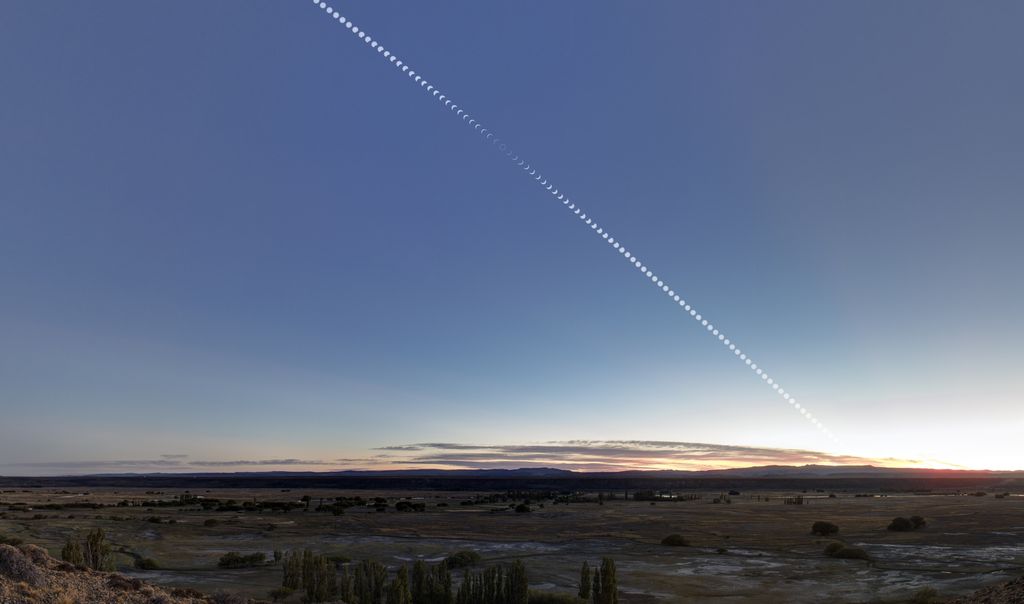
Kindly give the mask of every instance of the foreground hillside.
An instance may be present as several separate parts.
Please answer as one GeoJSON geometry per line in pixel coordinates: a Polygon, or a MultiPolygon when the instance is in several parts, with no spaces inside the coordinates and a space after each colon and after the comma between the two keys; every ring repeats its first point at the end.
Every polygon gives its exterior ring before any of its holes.
{"type": "MultiPolygon", "coordinates": [[[[229,595],[206,596],[194,590],[180,589],[166,590],[137,579],[132,579],[118,573],[98,572],[71,565],[53,558],[42,548],[32,545],[16,547],[0,543],[0,604],[257,604],[257,601],[229,595]]],[[[969,596],[957,599],[950,604],[1024,604],[1024,576],[1006,583],[982,589],[969,596]]],[[[942,600],[928,600],[935,603],[942,600]]]]}
{"type": "Polygon", "coordinates": [[[955,600],[952,604],[1024,604],[1024,576],[1006,583],[985,588],[980,590],[969,596],[955,600]]]}
{"type": "Polygon", "coordinates": [[[0,543],[0,604],[244,604],[245,600],[229,597],[208,597],[192,590],[173,589],[169,591],[120,574],[99,572],[76,567],[53,558],[38,546],[28,545],[18,548],[0,543]]]}

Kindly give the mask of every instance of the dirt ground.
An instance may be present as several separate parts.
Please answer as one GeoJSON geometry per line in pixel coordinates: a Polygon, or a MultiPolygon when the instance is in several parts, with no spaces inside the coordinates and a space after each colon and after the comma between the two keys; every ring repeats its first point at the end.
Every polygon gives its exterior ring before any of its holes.
{"type": "Polygon", "coordinates": [[[40,505],[83,501],[110,504],[123,500],[171,499],[184,490],[147,494],[145,489],[93,489],[88,493],[50,489],[21,489],[0,491],[0,534],[43,546],[56,556],[67,537],[101,526],[115,546],[122,571],[155,583],[263,597],[280,584],[281,571],[278,565],[232,570],[217,569],[217,559],[226,552],[250,553],[307,548],[356,560],[372,557],[392,567],[418,559],[436,563],[457,550],[476,550],[487,564],[521,558],[527,565],[532,589],[575,592],[579,567],[585,559],[595,566],[604,555],[616,560],[623,603],[684,602],[905,602],[924,586],[934,588],[942,597],[952,597],[1020,575],[1024,566],[1024,496],[1015,493],[1003,498],[940,494],[869,496],[808,494],[803,506],[782,503],[796,493],[752,492],[730,497],[732,503],[711,503],[720,493],[703,493],[700,500],[647,502],[619,499],[565,504],[534,502],[531,513],[516,513],[503,504],[459,505],[474,494],[462,492],[376,492],[330,490],[216,489],[192,494],[241,501],[295,501],[308,494],[314,503],[341,495],[388,498],[389,506],[383,514],[370,507],[350,508],[340,516],[315,511],[267,512],[207,512],[198,507],[127,507],[39,509],[40,505]],[[826,544],[837,539],[867,551],[873,561],[833,559],[822,554],[826,544]],[[885,530],[892,517],[922,515],[929,523],[922,529],[904,534],[885,530]],[[836,539],[811,536],[810,525],[820,519],[840,526],[836,539]],[[424,512],[397,512],[393,504],[401,498],[426,504],[424,512]],[[687,537],[691,547],[662,547],[660,540],[673,532],[687,537]],[[161,570],[140,571],[131,567],[136,556],[157,560],[161,570]],[[220,521],[215,527],[203,525],[210,518],[220,521]]]}

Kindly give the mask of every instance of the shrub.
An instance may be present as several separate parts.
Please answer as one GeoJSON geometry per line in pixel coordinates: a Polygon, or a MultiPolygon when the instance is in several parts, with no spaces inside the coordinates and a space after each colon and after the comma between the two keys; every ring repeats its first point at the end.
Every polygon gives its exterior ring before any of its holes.
{"type": "Polygon", "coordinates": [[[835,553],[833,557],[844,559],[854,559],[869,560],[870,558],[866,551],[860,548],[852,547],[843,547],[835,553]]]}
{"type": "Polygon", "coordinates": [[[170,595],[174,597],[183,598],[201,599],[205,597],[203,593],[191,588],[185,588],[177,587],[170,589],[170,595]]]}
{"type": "Polygon", "coordinates": [[[4,544],[12,546],[18,546],[22,544],[23,540],[19,538],[15,537],[10,537],[0,534],[0,544],[4,544]]]}
{"type": "Polygon", "coordinates": [[[114,590],[129,591],[139,591],[143,586],[143,582],[137,578],[132,579],[120,574],[112,574],[107,577],[107,586],[114,590]]]}
{"type": "Polygon", "coordinates": [[[842,559],[853,559],[870,560],[870,556],[862,548],[851,547],[839,542],[832,542],[826,546],[824,553],[830,557],[842,559]]]}
{"type": "Polygon", "coordinates": [[[32,544],[28,544],[20,547],[21,552],[35,564],[38,566],[46,566],[51,558],[46,550],[39,546],[32,544]]]}
{"type": "Polygon", "coordinates": [[[530,590],[528,598],[528,604],[579,604],[581,600],[569,594],[553,592],[546,592],[530,590]]]}
{"type": "Polygon", "coordinates": [[[31,560],[15,547],[5,544],[0,544],[0,576],[5,576],[17,582],[24,582],[34,587],[42,585],[45,580],[44,576],[31,560]]]}
{"type": "Polygon", "coordinates": [[[281,587],[273,590],[269,592],[269,596],[273,602],[279,602],[288,598],[294,591],[293,589],[286,587],[281,587]]]}
{"type": "Polygon", "coordinates": [[[894,518],[887,528],[889,530],[903,532],[916,530],[925,526],[928,523],[920,516],[913,516],[910,518],[900,517],[894,518]]]}
{"type": "Polygon", "coordinates": [[[106,541],[105,534],[102,529],[98,528],[87,534],[84,545],[82,549],[84,557],[84,564],[94,570],[106,571],[113,570],[113,560],[110,546],[106,541]]]}
{"type": "Polygon", "coordinates": [[[203,524],[204,527],[214,527],[219,525],[219,521],[218,520],[213,518],[209,518],[204,521],[203,524]]]}
{"type": "Polygon", "coordinates": [[[667,536],[661,540],[661,545],[678,547],[681,546],[689,546],[690,542],[686,538],[681,535],[677,534],[672,534],[667,536]]]}
{"type": "Polygon", "coordinates": [[[528,513],[532,511],[531,507],[524,503],[516,506],[515,508],[515,512],[520,513],[528,513]]]}
{"type": "Polygon", "coordinates": [[[839,527],[834,523],[823,521],[815,521],[812,526],[811,532],[813,535],[824,536],[830,536],[838,533],[839,527]]]}
{"type": "Polygon", "coordinates": [[[62,548],[61,555],[62,560],[71,564],[78,566],[84,565],[84,555],[82,551],[80,543],[77,540],[69,539],[62,548]]]}
{"type": "Polygon", "coordinates": [[[221,557],[218,562],[218,567],[223,568],[243,568],[263,565],[266,560],[266,555],[261,552],[246,555],[242,555],[237,552],[229,552],[221,557]]]}
{"type": "Polygon", "coordinates": [[[917,591],[916,591],[909,601],[912,604],[929,604],[939,601],[939,594],[934,588],[928,587],[924,587],[917,591]]]}
{"type": "Polygon", "coordinates": [[[449,569],[456,569],[468,567],[478,564],[481,560],[481,556],[477,552],[469,550],[461,550],[444,559],[449,569]]]}
{"type": "Polygon", "coordinates": [[[158,564],[154,559],[150,558],[137,558],[134,563],[135,568],[142,570],[157,570],[160,568],[158,564]]]}

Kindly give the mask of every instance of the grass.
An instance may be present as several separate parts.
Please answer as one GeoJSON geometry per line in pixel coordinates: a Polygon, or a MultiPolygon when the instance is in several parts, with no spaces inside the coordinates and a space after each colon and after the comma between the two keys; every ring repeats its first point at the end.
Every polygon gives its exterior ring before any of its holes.
{"type": "MultiPolygon", "coordinates": [[[[1017,498],[926,496],[858,498],[840,491],[837,498],[810,499],[802,506],[782,505],[782,498],[794,492],[771,492],[771,502],[758,502],[746,491],[727,506],[709,504],[715,493],[708,493],[703,501],[660,501],[656,507],[645,501],[606,500],[604,505],[574,503],[540,506],[536,499],[533,512],[516,514],[503,503],[458,503],[472,498],[474,493],[433,491],[346,491],[317,488],[284,493],[277,489],[214,489],[197,495],[238,501],[298,499],[307,493],[315,501],[342,496],[387,499],[387,512],[375,513],[373,505],[349,507],[343,515],[301,510],[252,512],[203,510],[201,506],[148,508],[141,506],[95,509],[82,508],[44,520],[32,520],[35,504],[66,500],[51,489],[25,489],[29,492],[5,493],[4,518],[0,518],[0,534],[22,537],[58,553],[66,537],[102,527],[113,545],[135,555],[118,555],[119,566],[130,573],[137,557],[158,561],[160,568],[146,574],[171,586],[231,591],[259,599],[280,586],[281,566],[272,564],[243,568],[217,568],[223,554],[301,550],[308,547],[341,560],[375,559],[392,566],[418,559],[437,561],[467,550],[481,555],[481,564],[507,563],[520,556],[527,565],[533,586],[550,584],[554,591],[575,593],[582,560],[594,562],[609,554],[620,563],[618,582],[628,594],[622,604],[651,602],[636,594],[661,593],[663,602],[696,599],[799,602],[868,600],[882,592],[889,601],[908,597],[904,581],[932,580],[934,570],[951,570],[964,581],[957,585],[935,584],[946,595],[956,595],[985,584],[986,575],[1006,565],[1024,565],[1024,552],[963,568],[952,561],[928,560],[914,548],[900,548],[899,570],[886,575],[886,560],[878,560],[853,582],[848,562],[822,555],[826,541],[808,534],[808,528],[824,517],[841,526],[844,540],[849,543],[974,547],[1019,545],[1019,537],[995,535],[1024,525],[1024,500],[1017,498]],[[888,532],[886,523],[909,510],[924,517],[936,530],[888,532]],[[665,536],[685,532],[685,539],[701,545],[681,551],[657,545],[665,536]],[[395,513],[393,503],[404,498],[426,503],[425,512],[395,513]],[[787,576],[803,576],[801,591],[785,580],[787,576]],[[166,521],[158,524],[145,522],[156,513],[166,521]],[[764,561],[775,565],[755,575],[764,561]],[[913,570],[926,561],[931,571],[913,570]],[[944,537],[943,533],[963,533],[958,537],[944,537]]],[[[155,498],[133,488],[94,488],[86,499],[103,504],[155,498]]],[[[166,499],[181,493],[167,488],[166,499]]]]}

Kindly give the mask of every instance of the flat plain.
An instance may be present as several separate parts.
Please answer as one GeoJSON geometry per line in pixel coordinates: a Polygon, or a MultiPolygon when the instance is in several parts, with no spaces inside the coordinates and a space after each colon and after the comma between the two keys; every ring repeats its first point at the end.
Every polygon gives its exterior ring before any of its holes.
{"type": "Polygon", "coordinates": [[[570,504],[532,498],[529,513],[513,511],[518,498],[503,500],[493,492],[382,490],[227,488],[199,490],[91,487],[87,490],[68,488],[19,488],[0,491],[0,535],[44,546],[56,557],[67,538],[101,527],[113,545],[120,571],[158,584],[263,598],[282,581],[279,564],[237,569],[218,568],[218,559],[227,552],[252,553],[308,549],[350,560],[375,559],[393,568],[420,559],[436,564],[456,551],[475,550],[485,565],[520,559],[526,564],[532,589],[574,593],[582,561],[595,565],[606,555],[616,560],[622,602],[902,602],[928,586],[947,598],[1019,575],[1024,567],[1024,496],[1012,493],[999,497],[943,493],[871,495],[754,491],[729,496],[719,492],[686,491],[690,499],[640,501],[580,492],[570,504]],[[202,500],[241,502],[286,502],[297,507],[289,511],[220,511],[202,508],[202,500]],[[315,507],[339,498],[386,499],[383,512],[374,504],[348,507],[339,516],[315,507]],[[865,550],[872,560],[830,558],[822,550],[833,540],[865,550]],[[892,532],[886,527],[895,516],[924,516],[928,525],[912,532],[892,532]],[[810,534],[815,520],[837,524],[840,532],[827,538],[810,534]],[[145,501],[173,501],[182,495],[200,498],[185,506],[139,505],[145,501]],[[683,548],[661,545],[662,538],[679,533],[691,543],[683,548]],[[133,563],[142,557],[157,561],[159,570],[136,570],[133,563]],[[396,502],[422,503],[423,511],[396,511],[396,502]],[[785,498],[804,497],[801,505],[785,504],[785,498]],[[309,496],[309,511],[300,498],[309,496]]]}

